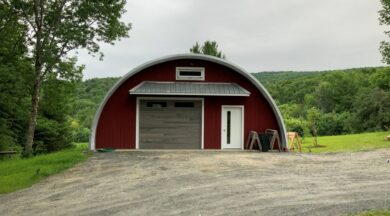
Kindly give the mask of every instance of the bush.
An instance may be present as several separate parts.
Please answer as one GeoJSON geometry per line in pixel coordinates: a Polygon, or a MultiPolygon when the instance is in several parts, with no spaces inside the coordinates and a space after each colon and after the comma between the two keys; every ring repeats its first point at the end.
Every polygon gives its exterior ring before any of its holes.
{"type": "Polygon", "coordinates": [[[296,132],[300,135],[298,136],[304,137],[305,133],[305,129],[307,126],[307,122],[303,120],[295,118],[291,118],[291,117],[289,118],[285,118],[285,120],[287,131],[296,132]]]}
{"type": "Polygon", "coordinates": [[[74,129],[73,132],[73,138],[75,142],[88,142],[89,140],[90,133],[90,129],[86,128],[77,128],[79,129],[74,129]]]}
{"type": "Polygon", "coordinates": [[[37,125],[35,135],[34,144],[33,146],[35,154],[38,154],[50,152],[57,151],[71,146],[71,138],[72,138],[69,125],[65,121],[65,123],[58,122],[54,120],[45,118],[40,116],[37,121],[37,125]]]}
{"type": "Polygon", "coordinates": [[[0,151],[7,150],[8,150],[14,146],[16,146],[16,141],[14,137],[14,133],[13,132],[9,127],[6,120],[2,118],[0,118],[0,151]]]}
{"type": "Polygon", "coordinates": [[[381,89],[375,88],[366,88],[360,90],[358,95],[355,100],[354,104],[355,114],[355,126],[358,132],[364,131],[368,131],[387,130],[390,126],[390,92],[381,89]]]}
{"type": "Polygon", "coordinates": [[[344,134],[351,133],[350,125],[349,123],[351,118],[351,114],[347,112],[337,113],[334,112],[330,113],[326,113],[321,115],[318,120],[317,125],[317,131],[318,135],[339,135],[344,134]]]}

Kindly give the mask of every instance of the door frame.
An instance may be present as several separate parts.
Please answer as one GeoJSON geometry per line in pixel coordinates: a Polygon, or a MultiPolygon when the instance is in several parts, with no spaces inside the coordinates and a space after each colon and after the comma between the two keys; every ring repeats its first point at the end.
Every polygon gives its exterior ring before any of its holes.
{"type": "MultiPolygon", "coordinates": [[[[244,150],[244,126],[244,116],[245,118],[244,111],[245,109],[244,105],[222,105],[221,108],[221,131],[220,135],[221,139],[221,145],[220,149],[223,150],[223,141],[222,137],[223,135],[223,114],[224,108],[241,108],[242,131],[241,130],[242,135],[241,142],[241,150],[244,150]]],[[[225,149],[228,150],[228,149],[229,148],[225,149]]]]}
{"type": "Polygon", "coordinates": [[[140,122],[139,115],[139,108],[140,100],[168,100],[187,101],[201,101],[201,148],[203,151],[204,147],[204,98],[202,97],[192,97],[194,98],[188,97],[137,97],[136,100],[136,127],[135,140],[136,140],[135,144],[135,149],[139,149],[139,120],[140,122]]]}

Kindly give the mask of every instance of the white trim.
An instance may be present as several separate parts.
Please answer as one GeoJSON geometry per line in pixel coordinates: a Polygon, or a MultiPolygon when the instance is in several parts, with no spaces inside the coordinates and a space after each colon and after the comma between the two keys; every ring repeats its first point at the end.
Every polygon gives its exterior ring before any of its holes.
{"type": "Polygon", "coordinates": [[[139,149],[139,101],[142,100],[174,100],[181,101],[179,100],[186,101],[194,101],[196,100],[201,101],[202,105],[201,121],[201,148],[203,151],[204,147],[204,98],[197,97],[193,98],[185,97],[187,98],[177,97],[137,97],[136,102],[136,135],[135,133],[136,139],[136,149],[139,149]]]}
{"type": "Polygon", "coordinates": [[[247,94],[220,94],[206,93],[202,94],[186,93],[138,93],[134,94],[130,92],[131,95],[158,95],[165,96],[163,95],[172,96],[221,96],[238,97],[236,96],[243,97],[247,97],[251,95],[247,94]]]}
{"type": "MultiPolygon", "coordinates": [[[[190,83],[201,84],[212,84],[216,85],[223,84],[234,84],[239,86],[238,84],[231,82],[191,82],[187,81],[189,82],[184,81],[184,82],[168,81],[142,81],[142,82],[131,89],[130,91],[137,90],[135,89],[139,87],[138,86],[146,82],[153,83],[164,83],[162,84],[167,83],[188,83],[192,84],[190,83]]],[[[244,89],[242,90],[246,91],[248,90],[244,89]]]]}
{"type": "Polygon", "coordinates": [[[145,85],[143,84],[149,81],[143,81],[141,82],[130,90],[129,89],[129,94],[132,94],[130,93],[136,90],[143,85],[145,85]]]}
{"type": "Polygon", "coordinates": [[[91,150],[95,150],[96,131],[100,117],[104,107],[109,99],[120,86],[134,75],[138,73],[151,66],[170,61],[183,59],[187,59],[202,60],[215,63],[224,66],[233,70],[240,74],[249,80],[252,84],[256,86],[259,91],[264,97],[270,105],[278,123],[281,138],[282,146],[288,148],[286,127],[285,126],[281,113],[270,95],[261,83],[252,75],[240,67],[223,59],[207,55],[197,54],[191,54],[177,54],[163,57],[149,61],[133,69],[121,78],[109,91],[104,98],[96,112],[91,126],[91,133],[89,145],[91,150]]]}
{"type": "Polygon", "coordinates": [[[202,112],[201,116],[202,114],[201,118],[202,122],[201,128],[202,126],[201,131],[201,148],[203,151],[204,147],[204,101],[205,101],[203,97],[202,100],[202,112]]]}
{"type": "Polygon", "coordinates": [[[242,127],[241,136],[241,150],[244,150],[244,137],[245,137],[244,133],[245,121],[244,122],[245,114],[244,115],[245,106],[243,105],[222,105],[221,108],[221,135],[220,133],[221,139],[221,150],[223,150],[223,141],[222,137],[223,131],[223,112],[224,108],[241,108],[241,123],[242,127]]]}
{"type": "Polygon", "coordinates": [[[135,138],[136,142],[135,145],[135,149],[139,149],[139,134],[138,136],[139,130],[139,102],[140,98],[138,96],[136,99],[136,127],[135,138]]]}
{"type": "Polygon", "coordinates": [[[191,80],[204,81],[205,79],[205,68],[203,67],[176,67],[176,80],[191,80]],[[182,71],[196,71],[201,73],[201,75],[199,76],[184,76],[180,75],[181,70],[182,71]]]}

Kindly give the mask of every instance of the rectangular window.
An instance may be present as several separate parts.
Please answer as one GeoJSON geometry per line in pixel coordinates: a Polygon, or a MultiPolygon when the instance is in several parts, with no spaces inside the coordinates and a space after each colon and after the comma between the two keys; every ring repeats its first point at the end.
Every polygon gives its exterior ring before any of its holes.
{"type": "Polygon", "coordinates": [[[167,102],[146,102],[146,107],[158,108],[167,107],[167,102]]]}
{"type": "Polygon", "coordinates": [[[192,71],[188,70],[189,71],[179,71],[179,76],[181,77],[185,76],[196,77],[201,77],[202,75],[201,71],[194,71],[196,70],[192,71]]]}
{"type": "Polygon", "coordinates": [[[193,102],[175,102],[174,105],[175,107],[186,108],[193,108],[195,106],[193,102]]]}
{"type": "Polygon", "coordinates": [[[176,80],[205,80],[205,68],[201,67],[177,67],[176,70],[176,80]]]}
{"type": "Polygon", "coordinates": [[[231,134],[231,111],[228,111],[227,114],[227,144],[230,144],[231,134]]]}

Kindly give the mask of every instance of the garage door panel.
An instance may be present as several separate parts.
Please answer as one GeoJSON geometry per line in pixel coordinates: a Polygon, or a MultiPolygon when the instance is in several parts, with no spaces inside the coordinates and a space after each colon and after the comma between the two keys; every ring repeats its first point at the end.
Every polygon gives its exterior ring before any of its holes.
{"type": "Polygon", "coordinates": [[[140,100],[139,127],[139,147],[142,149],[201,149],[201,116],[202,108],[201,101],[186,101],[194,104],[194,107],[175,107],[175,101],[164,101],[165,107],[148,107],[147,105],[150,100],[140,100]]]}

